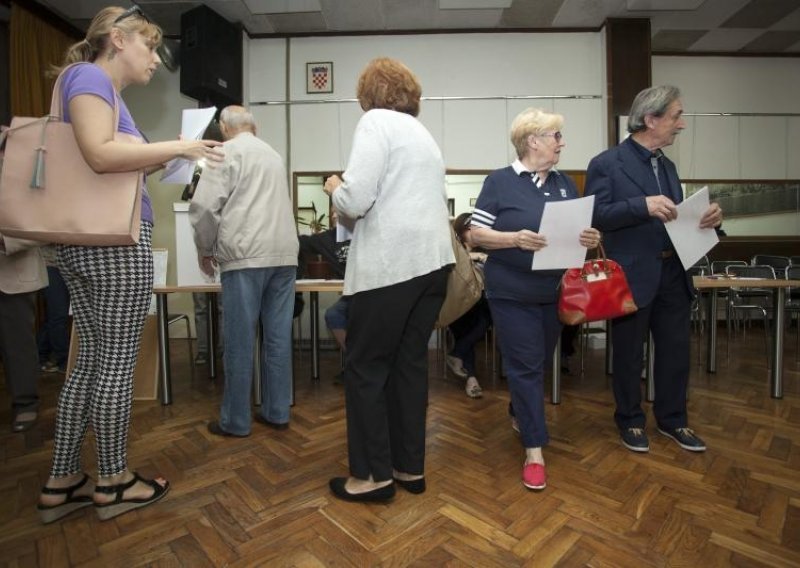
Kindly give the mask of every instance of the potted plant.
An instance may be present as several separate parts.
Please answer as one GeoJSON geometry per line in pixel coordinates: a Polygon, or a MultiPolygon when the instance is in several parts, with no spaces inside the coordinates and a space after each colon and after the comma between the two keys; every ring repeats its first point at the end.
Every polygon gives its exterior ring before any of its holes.
{"type": "MultiPolygon", "coordinates": [[[[318,279],[331,279],[331,266],[320,254],[316,254],[306,261],[306,273],[309,278],[318,279]]],[[[309,227],[313,236],[323,232],[328,229],[325,223],[326,213],[318,214],[313,201],[311,206],[312,212],[312,216],[310,220],[297,219],[298,224],[309,227]]]]}

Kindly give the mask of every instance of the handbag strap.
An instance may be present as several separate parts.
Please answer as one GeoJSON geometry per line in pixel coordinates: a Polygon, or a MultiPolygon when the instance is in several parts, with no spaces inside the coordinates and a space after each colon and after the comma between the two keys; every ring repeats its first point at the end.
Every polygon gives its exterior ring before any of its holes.
{"type": "MultiPolygon", "coordinates": [[[[87,62],[79,62],[68,65],[60,72],[54,84],[51,102],[50,115],[53,120],[63,121],[63,109],[62,84],[64,76],[69,69],[87,62]]],[[[118,131],[120,116],[119,104],[117,99],[118,95],[114,89],[114,124],[112,133],[112,137],[118,131]]]]}
{"type": "Polygon", "coordinates": [[[598,258],[585,262],[581,272],[585,276],[588,274],[596,274],[600,272],[605,272],[607,273],[611,271],[608,265],[608,260],[602,243],[598,243],[599,252],[598,258]]]}
{"type": "MultiPolygon", "coordinates": [[[[64,68],[58,76],[55,82],[52,95],[51,102],[50,114],[28,124],[24,126],[42,123],[40,145],[34,149],[36,154],[30,187],[33,189],[40,189],[44,188],[45,182],[44,178],[45,172],[44,161],[46,150],[46,127],[48,122],[52,121],[63,122],[63,109],[62,84],[63,78],[68,70],[80,63],[74,63],[64,68]]],[[[119,105],[117,99],[117,94],[114,90],[114,122],[112,132],[112,139],[115,135],[119,126],[119,105]]]]}

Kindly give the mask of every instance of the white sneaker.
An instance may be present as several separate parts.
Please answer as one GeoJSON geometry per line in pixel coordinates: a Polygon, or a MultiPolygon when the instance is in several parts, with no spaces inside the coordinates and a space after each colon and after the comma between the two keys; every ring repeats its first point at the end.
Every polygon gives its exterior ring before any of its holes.
{"type": "Polygon", "coordinates": [[[454,374],[460,378],[466,379],[468,375],[467,371],[464,369],[462,360],[457,357],[448,355],[446,358],[446,362],[447,366],[454,374]]]}
{"type": "Polygon", "coordinates": [[[466,382],[465,391],[468,397],[473,398],[482,398],[482,390],[476,378],[474,377],[469,377],[466,382]]]}

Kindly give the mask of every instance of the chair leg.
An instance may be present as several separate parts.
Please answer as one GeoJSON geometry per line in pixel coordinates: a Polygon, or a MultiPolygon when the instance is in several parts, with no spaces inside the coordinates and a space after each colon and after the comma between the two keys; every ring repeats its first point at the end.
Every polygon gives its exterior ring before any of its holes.
{"type": "Polygon", "coordinates": [[[186,328],[186,335],[188,347],[189,355],[190,369],[190,373],[193,380],[194,378],[195,371],[194,366],[194,356],[192,344],[191,330],[189,321],[188,316],[185,320],[186,328]]]}

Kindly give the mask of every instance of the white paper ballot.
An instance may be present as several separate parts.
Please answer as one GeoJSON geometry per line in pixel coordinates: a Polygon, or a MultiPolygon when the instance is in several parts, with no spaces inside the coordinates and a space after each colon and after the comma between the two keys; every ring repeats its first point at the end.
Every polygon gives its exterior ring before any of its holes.
{"type": "Polygon", "coordinates": [[[665,227],[675,249],[683,265],[687,270],[692,266],[720,241],[714,228],[702,229],[698,226],[703,215],[710,206],[708,186],[705,186],[684,201],[677,205],[678,214],[676,219],[666,223],[665,227]]]}
{"type": "Polygon", "coordinates": [[[586,248],[580,245],[579,238],[582,231],[591,226],[594,203],[594,195],[577,199],[545,203],[541,224],[538,232],[547,238],[547,246],[533,254],[532,270],[566,269],[567,268],[582,267],[586,256],[586,248]]]}
{"type": "MultiPolygon", "coordinates": [[[[185,140],[196,140],[200,139],[216,113],[216,107],[210,107],[201,109],[184,109],[182,112],[182,118],[181,137],[185,140]]],[[[191,182],[195,166],[195,161],[177,158],[167,163],[161,178],[161,182],[168,183],[173,183],[185,185],[191,182]]]]}
{"type": "Polygon", "coordinates": [[[344,242],[352,240],[356,222],[356,220],[346,218],[340,215],[338,218],[336,229],[336,242],[344,242]]]}

